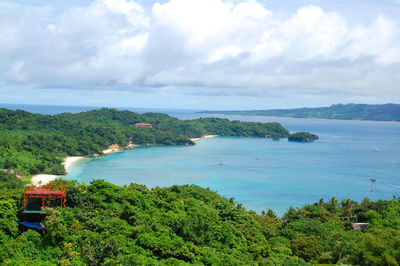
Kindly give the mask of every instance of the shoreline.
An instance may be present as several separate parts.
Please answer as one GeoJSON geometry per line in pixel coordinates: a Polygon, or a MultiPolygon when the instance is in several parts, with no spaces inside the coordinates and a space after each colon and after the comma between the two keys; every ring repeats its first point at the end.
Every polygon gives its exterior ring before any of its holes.
{"type": "Polygon", "coordinates": [[[196,142],[194,141],[202,140],[207,138],[211,138],[219,136],[217,135],[205,135],[205,136],[198,138],[192,138],[189,140],[196,142]]]}
{"type": "MultiPolygon", "coordinates": [[[[287,118],[296,119],[317,120],[330,120],[341,121],[370,122],[379,122],[396,123],[400,123],[400,120],[379,120],[359,119],[347,119],[329,118],[309,117],[303,117],[283,116],[264,115],[252,114],[253,115],[247,114],[230,114],[215,112],[211,113],[203,112],[199,112],[197,113],[203,114],[214,115],[235,116],[240,116],[249,117],[253,116],[256,117],[277,118],[287,118]]],[[[241,120],[244,121],[246,120],[241,120]]]]}
{"type": "Polygon", "coordinates": [[[108,148],[102,151],[104,155],[105,155],[118,152],[125,151],[123,150],[131,149],[137,146],[139,146],[141,145],[130,143],[125,147],[122,147],[117,144],[110,145],[108,148]]]}
{"type": "MultiPolygon", "coordinates": [[[[62,176],[63,175],[45,174],[38,174],[31,177],[31,184],[36,185],[45,185],[58,178],[62,176]]],[[[105,157],[106,156],[110,154],[124,151],[124,150],[133,148],[137,146],[142,146],[137,144],[129,143],[126,147],[122,147],[117,144],[110,145],[108,148],[102,151],[105,157]]],[[[88,157],[80,156],[72,156],[64,158],[64,162],[62,164],[64,167],[67,174],[68,174],[69,170],[72,166],[74,164],[80,160],[88,157]]],[[[209,138],[217,137],[219,135],[206,135],[199,138],[191,138],[190,140],[195,142],[196,141],[209,138]]],[[[98,156],[101,157],[103,156],[98,156]]]]}
{"type": "MultiPolygon", "coordinates": [[[[34,175],[31,179],[31,184],[36,185],[45,185],[58,178],[62,176],[63,175],[45,174],[36,174],[38,175],[34,175]]],[[[107,149],[102,151],[104,155],[105,156],[109,154],[123,151],[127,149],[128,148],[132,148],[139,145],[131,143],[129,143],[126,147],[122,147],[117,144],[110,145],[107,149]]],[[[62,164],[64,167],[67,174],[68,174],[69,170],[72,166],[74,164],[80,160],[84,159],[89,157],[79,156],[72,156],[64,158],[64,162],[62,164]]]]}
{"type": "MultiPolygon", "coordinates": [[[[63,175],[43,174],[37,174],[31,178],[31,184],[36,185],[45,185],[58,178],[62,176],[63,175]]],[[[68,174],[69,170],[73,164],[80,160],[86,158],[82,156],[72,156],[64,158],[64,162],[62,164],[68,174]]]]}

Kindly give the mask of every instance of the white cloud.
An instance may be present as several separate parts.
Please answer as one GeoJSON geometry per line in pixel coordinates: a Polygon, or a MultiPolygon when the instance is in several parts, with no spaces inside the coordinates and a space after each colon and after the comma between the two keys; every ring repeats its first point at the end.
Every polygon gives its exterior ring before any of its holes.
{"type": "Polygon", "coordinates": [[[400,62],[400,48],[399,50],[400,38],[398,24],[392,21],[391,21],[380,15],[376,20],[369,25],[358,26],[354,31],[353,36],[353,40],[348,50],[348,57],[356,57],[362,54],[367,55],[372,55],[377,57],[376,62],[384,64],[396,63],[400,62]]]}
{"type": "Polygon", "coordinates": [[[124,39],[121,42],[121,49],[126,50],[128,50],[133,47],[137,50],[141,50],[146,44],[148,39],[148,33],[143,33],[145,34],[139,34],[133,37],[124,39]]]}
{"type": "Polygon", "coordinates": [[[214,52],[211,56],[209,62],[211,63],[222,59],[225,57],[235,57],[244,51],[240,48],[235,46],[229,45],[216,49],[214,52]]]}
{"type": "Polygon", "coordinates": [[[308,59],[317,56],[322,56],[326,58],[332,57],[336,50],[349,40],[348,34],[350,33],[344,20],[340,16],[335,13],[330,12],[326,13],[320,8],[315,6],[307,6],[299,9],[295,15],[290,20],[286,21],[281,29],[284,35],[285,40],[289,40],[289,46],[287,49],[288,54],[298,59],[308,59]]]}
{"type": "Polygon", "coordinates": [[[342,94],[351,93],[358,94],[398,93],[399,70],[400,60],[400,43],[399,22],[379,13],[374,20],[357,24],[349,23],[341,13],[328,11],[316,6],[304,6],[288,16],[277,14],[255,0],[242,1],[204,0],[172,0],[162,4],[156,2],[148,13],[138,2],[126,0],[95,0],[90,5],[70,8],[50,23],[43,23],[40,17],[20,17],[17,11],[13,14],[0,7],[0,54],[3,59],[0,63],[0,80],[7,82],[32,83],[44,86],[68,86],[72,87],[111,86],[128,88],[146,87],[157,90],[158,86],[164,87],[171,86],[184,93],[269,95],[278,89],[279,93],[316,94],[326,92],[342,94]]]}

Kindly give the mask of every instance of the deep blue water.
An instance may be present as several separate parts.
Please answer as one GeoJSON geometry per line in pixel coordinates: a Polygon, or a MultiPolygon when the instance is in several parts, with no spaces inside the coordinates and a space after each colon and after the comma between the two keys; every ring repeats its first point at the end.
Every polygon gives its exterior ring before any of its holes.
{"type": "MultiPolygon", "coordinates": [[[[247,208],[259,211],[270,208],[281,214],[290,206],[300,207],[305,204],[317,201],[321,198],[327,200],[334,196],[339,199],[348,198],[359,201],[366,197],[374,200],[381,199],[391,199],[393,195],[400,196],[400,123],[388,122],[328,120],[238,116],[222,116],[230,119],[265,122],[276,121],[280,123],[291,131],[309,131],[319,135],[321,139],[313,143],[299,143],[289,142],[285,139],[275,142],[269,139],[257,138],[220,137],[198,141],[196,146],[170,147],[142,147],[96,159],[86,159],[77,163],[66,178],[87,182],[94,178],[101,178],[119,185],[128,184],[132,182],[144,184],[150,187],[158,186],[162,187],[177,184],[196,184],[203,187],[208,187],[227,197],[233,197],[247,208]],[[376,178],[376,183],[369,181],[370,176],[376,178]],[[224,165],[217,164],[224,161],[224,165]]],[[[168,110],[164,111],[181,119],[191,119],[200,116],[194,112],[181,112],[168,110]]]]}

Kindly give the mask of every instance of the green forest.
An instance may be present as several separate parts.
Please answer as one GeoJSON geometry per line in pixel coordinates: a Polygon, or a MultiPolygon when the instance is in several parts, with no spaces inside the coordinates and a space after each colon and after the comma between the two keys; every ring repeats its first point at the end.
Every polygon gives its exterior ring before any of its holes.
{"type": "Polygon", "coordinates": [[[204,118],[183,121],[164,114],[156,113],[138,114],[134,112],[103,108],[104,109],[95,110],[73,114],[65,113],[51,116],[31,113],[20,110],[14,111],[0,108],[0,169],[14,169],[21,175],[31,175],[39,173],[54,174],[65,174],[65,170],[62,164],[63,158],[70,156],[90,156],[94,154],[99,154],[111,144],[118,144],[123,147],[130,142],[137,144],[170,145],[195,145],[190,139],[210,134],[225,136],[270,137],[288,137],[291,133],[278,123],[260,123],[231,121],[227,119],[215,118],[204,118]],[[135,123],[151,123],[154,128],[136,128],[135,123]]]}
{"type": "Polygon", "coordinates": [[[247,210],[232,198],[227,199],[208,189],[192,185],[148,189],[144,185],[132,184],[122,187],[98,179],[88,184],[59,180],[54,182],[66,184],[66,208],[46,208],[45,234],[19,227],[17,223],[22,217],[24,183],[14,175],[0,172],[0,265],[7,265],[230,265],[305,265],[328,264],[379,265],[400,265],[400,198],[372,202],[365,198],[360,204],[347,198],[339,201],[335,198],[324,200],[299,208],[291,208],[281,217],[277,217],[272,210],[266,210],[259,214],[247,210]],[[352,230],[352,221],[369,223],[363,232],[352,230]]]}
{"type": "Polygon", "coordinates": [[[284,109],[258,110],[236,111],[211,111],[201,112],[204,113],[234,115],[243,115],[266,116],[284,117],[305,118],[337,119],[346,120],[362,120],[385,121],[400,121],[400,104],[385,104],[379,105],[357,104],[335,104],[328,107],[308,108],[284,109]]]}
{"type": "Polygon", "coordinates": [[[288,138],[289,141],[308,142],[311,142],[320,138],[317,135],[306,132],[298,132],[296,133],[291,134],[288,138]]]}

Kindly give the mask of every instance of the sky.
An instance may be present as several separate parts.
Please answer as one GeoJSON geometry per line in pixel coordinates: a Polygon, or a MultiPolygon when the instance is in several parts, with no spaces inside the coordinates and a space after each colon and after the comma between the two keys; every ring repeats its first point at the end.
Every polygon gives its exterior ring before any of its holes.
{"type": "Polygon", "coordinates": [[[226,110],[242,110],[326,106],[337,103],[400,103],[400,0],[283,0],[164,0],[160,1],[144,0],[62,0],[0,0],[0,103],[156,108],[226,110]]]}

